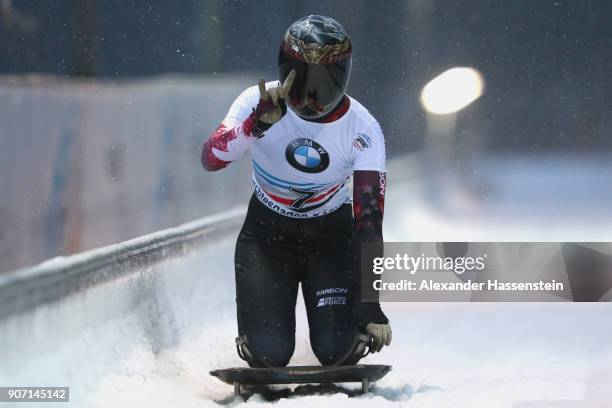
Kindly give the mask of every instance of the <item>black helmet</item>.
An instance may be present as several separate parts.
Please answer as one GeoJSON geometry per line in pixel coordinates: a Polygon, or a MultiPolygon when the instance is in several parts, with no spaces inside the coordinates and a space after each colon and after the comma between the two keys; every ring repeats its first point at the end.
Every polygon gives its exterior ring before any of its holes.
{"type": "Polygon", "coordinates": [[[336,107],[342,99],[348,83],[352,64],[352,49],[350,40],[345,30],[338,22],[331,18],[318,15],[311,15],[295,21],[288,29],[281,44],[278,60],[279,78],[282,84],[292,68],[296,71],[295,79],[287,100],[289,107],[299,116],[306,119],[314,119],[324,116],[336,107]]]}

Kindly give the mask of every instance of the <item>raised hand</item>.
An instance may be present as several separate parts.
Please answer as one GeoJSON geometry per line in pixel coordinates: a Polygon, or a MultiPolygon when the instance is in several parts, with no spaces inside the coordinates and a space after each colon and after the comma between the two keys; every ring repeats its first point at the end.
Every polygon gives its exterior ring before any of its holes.
{"type": "Polygon", "coordinates": [[[260,102],[258,105],[257,110],[262,110],[259,120],[265,123],[270,124],[276,123],[283,117],[286,112],[286,98],[287,98],[295,77],[295,70],[292,70],[281,85],[266,90],[266,87],[264,79],[260,79],[258,83],[260,95],[260,102]]]}

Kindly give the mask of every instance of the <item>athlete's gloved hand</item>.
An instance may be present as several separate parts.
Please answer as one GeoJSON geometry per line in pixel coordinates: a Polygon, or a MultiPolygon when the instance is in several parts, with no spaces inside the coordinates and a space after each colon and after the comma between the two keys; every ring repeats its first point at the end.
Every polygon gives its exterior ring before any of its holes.
{"type": "Polygon", "coordinates": [[[373,343],[370,349],[372,353],[380,351],[384,345],[389,346],[392,338],[392,333],[390,324],[388,319],[382,311],[379,303],[371,302],[362,302],[358,304],[359,324],[362,331],[371,334],[373,337],[373,343]]]}
{"type": "Polygon", "coordinates": [[[389,346],[391,342],[392,338],[392,332],[391,327],[389,323],[384,324],[370,323],[366,326],[366,331],[373,336],[372,345],[370,349],[372,353],[381,351],[383,346],[389,346]]]}
{"type": "Polygon", "coordinates": [[[258,84],[260,95],[260,100],[254,112],[258,120],[268,127],[277,122],[285,115],[287,109],[285,101],[289,93],[295,77],[295,70],[292,70],[286,78],[283,84],[266,90],[266,88],[264,79],[260,79],[258,84]]]}

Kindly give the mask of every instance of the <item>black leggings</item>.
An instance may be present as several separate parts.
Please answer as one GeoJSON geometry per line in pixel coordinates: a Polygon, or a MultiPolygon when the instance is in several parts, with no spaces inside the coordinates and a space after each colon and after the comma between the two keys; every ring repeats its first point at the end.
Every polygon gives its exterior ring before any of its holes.
{"type": "MultiPolygon", "coordinates": [[[[307,314],[312,350],[323,365],[332,365],[349,353],[359,332],[354,304],[359,297],[359,271],[354,268],[353,251],[353,219],[351,205],[347,203],[331,214],[315,218],[296,219],[283,216],[272,211],[253,196],[250,202],[246,218],[236,244],[235,263],[238,327],[240,336],[246,336],[248,349],[255,359],[248,363],[253,366],[286,366],[293,354],[295,343],[295,309],[299,283],[301,283],[307,314]]],[[[347,361],[342,364],[355,364],[358,359],[351,362],[347,361]]]]}

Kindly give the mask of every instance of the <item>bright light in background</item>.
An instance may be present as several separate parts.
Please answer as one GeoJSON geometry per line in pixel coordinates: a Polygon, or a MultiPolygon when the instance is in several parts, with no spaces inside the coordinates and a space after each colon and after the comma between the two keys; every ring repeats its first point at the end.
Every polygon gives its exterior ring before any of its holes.
{"type": "Polygon", "coordinates": [[[444,72],[425,85],[421,93],[421,102],[426,111],[436,114],[447,114],[457,112],[470,104],[481,96],[484,88],[484,81],[481,74],[476,70],[472,68],[462,67],[456,67],[444,72]]]}

